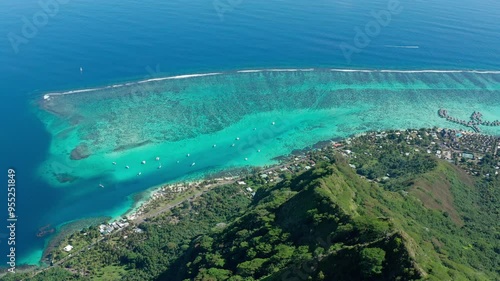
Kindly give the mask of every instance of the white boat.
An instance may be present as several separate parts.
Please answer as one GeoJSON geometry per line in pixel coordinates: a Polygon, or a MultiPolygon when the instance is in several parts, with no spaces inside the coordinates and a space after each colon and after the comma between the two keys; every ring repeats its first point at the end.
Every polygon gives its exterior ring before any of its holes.
{"type": "Polygon", "coordinates": [[[189,153],[185,156],[190,157],[190,154],[189,153]]]}
{"type": "Polygon", "coordinates": [[[131,168],[127,165],[127,166],[124,167],[127,169],[131,168]]]}
{"type": "Polygon", "coordinates": [[[272,125],[275,125],[275,122],[273,120],[272,125]]]}
{"type": "Polygon", "coordinates": [[[113,166],[114,165],[118,164],[116,162],[112,162],[113,166]]]}
{"type": "Polygon", "coordinates": [[[245,161],[248,161],[248,158],[245,158],[245,161]]]}
{"type": "Polygon", "coordinates": [[[138,176],[142,175],[142,172],[140,172],[137,174],[138,176]]]}
{"type": "Polygon", "coordinates": [[[161,163],[158,167],[158,169],[161,169],[162,167],[161,163]]]}
{"type": "Polygon", "coordinates": [[[99,187],[104,188],[104,185],[100,183],[99,186],[99,187]]]}
{"type": "Polygon", "coordinates": [[[236,137],[236,140],[240,140],[240,138],[238,137],[236,137]]]}
{"type": "Polygon", "coordinates": [[[193,166],[197,163],[194,162],[190,165],[193,166]]]}
{"type": "Polygon", "coordinates": [[[213,147],[214,149],[216,146],[216,144],[214,144],[213,147]]]}
{"type": "Polygon", "coordinates": [[[236,145],[234,143],[230,146],[234,147],[236,145]]]}
{"type": "Polygon", "coordinates": [[[160,157],[156,157],[155,160],[158,161],[160,160],[160,157]]]}
{"type": "Polygon", "coordinates": [[[146,161],[144,160],[140,163],[145,164],[146,164],[146,161]]]}
{"type": "Polygon", "coordinates": [[[259,152],[261,152],[260,148],[258,151],[259,152]]]}

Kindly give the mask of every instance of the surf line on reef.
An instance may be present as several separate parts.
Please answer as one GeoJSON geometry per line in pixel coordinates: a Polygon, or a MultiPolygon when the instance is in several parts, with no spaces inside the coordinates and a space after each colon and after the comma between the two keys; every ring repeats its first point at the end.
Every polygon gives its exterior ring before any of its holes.
{"type": "MultiPolygon", "coordinates": [[[[67,91],[63,92],[55,92],[44,94],[43,97],[46,100],[51,98],[49,97],[64,95],[83,93],[91,92],[101,90],[142,84],[150,82],[155,82],[167,80],[185,79],[220,75],[231,73],[231,72],[223,73],[225,72],[214,72],[212,73],[206,73],[190,74],[171,76],[154,78],[132,82],[101,87],[67,91]]],[[[492,70],[434,70],[430,69],[426,70],[399,70],[383,69],[379,70],[375,69],[334,69],[328,69],[333,72],[347,72],[380,73],[462,73],[485,74],[500,74],[500,71],[492,70]]],[[[239,70],[232,73],[250,73],[275,72],[311,72],[321,69],[308,68],[306,69],[294,68],[288,69],[253,69],[239,70]]]]}

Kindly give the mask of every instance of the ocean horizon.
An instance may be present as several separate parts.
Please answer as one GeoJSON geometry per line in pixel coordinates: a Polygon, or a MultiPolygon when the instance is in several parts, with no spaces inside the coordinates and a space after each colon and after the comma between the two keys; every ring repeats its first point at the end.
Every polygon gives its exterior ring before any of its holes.
{"type": "MultiPolygon", "coordinates": [[[[71,224],[76,228],[104,218],[119,217],[134,205],[134,196],[162,183],[202,177],[208,173],[240,167],[274,164],[273,158],[310,146],[322,140],[375,130],[430,126],[460,127],[437,117],[437,110],[442,107],[465,118],[477,109],[489,120],[499,119],[500,105],[500,4],[492,0],[469,1],[364,1],[359,5],[346,1],[242,2],[231,7],[227,2],[133,1],[100,3],[77,0],[57,2],[57,10],[44,9],[37,1],[25,0],[15,4],[2,2],[0,9],[6,12],[0,26],[0,59],[2,132],[0,153],[2,170],[15,169],[17,177],[16,214],[18,218],[16,233],[16,265],[38,265],[43,252],[55,234],[36,238],[37,229],[49,224],[60,230],[71,224]],[[47,14],[47,23],[38,25],[32,37],[23,36],[23,29],[43,13],[47,14]],[[71,152],[82,143],[89,148],[89,156],[81,160],[70,160],[71,152]],[[396,116],[408,116],[395,120],[388,120],[387,108],[396,116]],[[405,109],[400,105],[411,100],[405,109]]],[[[0,232],[0,252],[7,263],[7,232],[0,232]]],[[[496,128],[484,128],[487,134],[500,134],[496,128]]],[[[7,221],[6,211],[0,218],[7,221]]],[[[7,198],[7,187],[1,195],[7,198]]]]}

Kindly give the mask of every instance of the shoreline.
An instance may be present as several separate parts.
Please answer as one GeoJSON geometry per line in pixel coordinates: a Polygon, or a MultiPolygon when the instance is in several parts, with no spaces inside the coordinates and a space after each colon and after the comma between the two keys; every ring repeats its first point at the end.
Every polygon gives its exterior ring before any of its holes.
{"type": "MultiPolygon", "coordinates": [[[[201,183],[209,181],[227,181],[236,182],[241,176],[241,172],[255,168],[260,168],[265,169],[279,166],[311,151],[324,148],[330,144],[337,143],[368,134],[371,132],[398,131],[415,130],[419,129],[401,128],[397,129],[370,131],[362,133],[353,134],[345,137],[331,137],[325,140],[319,141],[306,147],[292,150],[287,154],[270,159],[276,163],[257,166],[252,166],[240,168],[233,168],[217,171],[204,175],[193,176],[189,178],[176,180],[163,183],[149,187],[143,191],[131,195],[134,202],[130,208],[125,212],[108,219],[106,223],[110,224],[117,222],[125,218],[130,221],[134,221],[141,217],[146,209],[158,199],[163,197],[164,193],[167,189],[177,189],[176,193],[181,193],[192,189],[198,187],[201,183]],[[236,176],[231,173],[240,172],[236,176]]],[[[464,130],[459,130],[465,135],[491,135],[496,137],[500,137],[499,135],[480,133],[464,130]]],[[[444,128],[436,127],[439,131],[444,128]]]]}
{"type": "Polygon", "coordinates": [[[241,178],[243,172],[250,170],[253,168],[270,169],[280,166],[294,158],[302,156],[313,150],[321,149],[329,145],[358,136],[360,134],[356,134],[345,138],[337,137],[330,138],[300,149],[295,149],[289,152],[288,154],[276,157],[270,160],[277,161],[277,163],[258,166],[252,166],[244,168],[236,168],[223,170],[206,175],[202,177],[195,177],[190,180],[169,182],[153,186],[142,192],[136,195],[140,196],[131,208],[125,213],[111,219],[109,223],[115,222],[125,217],[128,220],[134,220],[138,218],[148,206],[152,204],[157,199],[161,197],[167,189],[178,189],[184,187],[186,188],[181,191],[173,191],[176,192],[181,192],[198,187],[201,183],[209,181],[215,181],[217,186],[221,182],[228,181],[235,182],[241,178]],[[232,175],[233,171],[237,173],[236,175],[232,175]]]}

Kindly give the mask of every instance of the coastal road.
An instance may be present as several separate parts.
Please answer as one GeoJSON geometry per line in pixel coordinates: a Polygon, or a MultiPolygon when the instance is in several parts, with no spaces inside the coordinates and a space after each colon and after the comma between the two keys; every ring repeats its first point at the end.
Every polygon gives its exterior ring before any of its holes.
{"type": "Polygon", "coordinates": [[[188,201],[192,201],[208,191],[213,188],[220,186],[234,183],[236,181],[230,180],[226,181],[224,181],[218,182],[214,184],[210,184],[206,186],[201,190],[196,191],[193,195],[187,198],[176,203],[168,204],[164,207],[157,210],[151,213],[147,213],[137,217],[132,222],[137,225],[143,222],[148,218],[155,217],[163,213],[170,211],[171,209],[176,207],[188,201]]]}
{"type": "MultiPolygon", "coordinates": [[[[151,213],[147,213],[137,217],[133,221],[137,225],[143,222],[148,218],[155,217],[163,213],[170,211],[171,209],[180,205],[187,201],[192,201],[199,197],[211,189],[221,186],[235,183],[243,179],[239,178],[236,179],[226,180],[204,186],[202,190],[197,191],[190,197],[176,203],[171,204],[167,204],[166,206],[151,213]]],[[[277,170],[277,169],[281,169],[291,164],[289,162],[284,164],[280,164],[276,166],[269,167],[269,168],[261,171],[260,173],[266,173],[277,170]]],[[[297,162],[302,162],[308,158],[302,158],[297,162]]]]}

